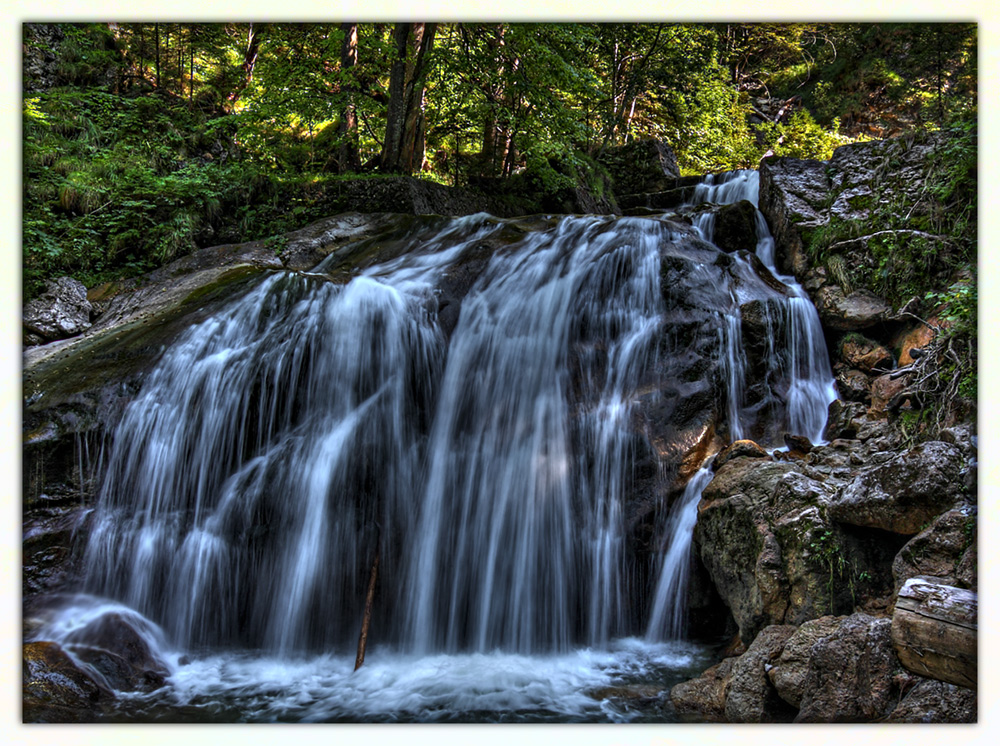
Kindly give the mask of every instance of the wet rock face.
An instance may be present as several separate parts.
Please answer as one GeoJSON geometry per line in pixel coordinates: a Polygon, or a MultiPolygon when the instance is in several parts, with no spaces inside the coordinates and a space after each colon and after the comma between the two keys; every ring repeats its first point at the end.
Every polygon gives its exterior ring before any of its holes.
{"type": "Polygon", "coordinates": [[[83,332],[91,326],[90,316],[92,308],[88,300],[86,287],[80,282],[68,277],[63,277],[56,280],[47,282],[45,291],[42,295],[26,304],[23,309],[22,316],[26,344],[38,344],[42,342],[67,338],[83,332]]]}
{"type": "Polygon", "coordinates": [[[853,525],[871,527],[906,535],[916,534],[933,519],[954,505],[961,488],[959,476],[962,462],[958,447],[939,441],[928,441],[894,457],[886,463],[872,468],[855,477],[829,506],[830,515],[836,520],[853,525]]]}
{"type": "Polygon", "coordinates": [[[759,167],[760,179],[759,206],[770,226],[775,242],[777,263],[781,271],[804,277],[807,267],[802,234],[803,230],[820,226],[828,220],[825,208],[829,198],[830,182],[826,172],[827,164],[823,161],[782,157],[765,159],[759,167]]]}
{"type": "Polygon", "coordinates": [[[718,211],[715,218],[713,241],[721,250],[731,253],[742,249],[751,251],[755,249],[756,240],[755,233],[755,208],[750,202],[743,200],[734,204],[725,206],[718,211]]]}
{"type": "Polygon", "coordinates": [[[89,508],[81,503],[79,492],[60,495],[43,495],[36,499],[27,501],[24,517],[23,532],[22,594],[24,599],[64,587],[79,578],[82,569],[79,565],[80,546],[75,539],[87,531],[89,508]]]}
{"type": "Polygon", "coordinates": [[[102,709],[114,700],[113,694],[80,669],[60,646],[53,642],[34,642],[23,645],[23,722],[43,723],[50,722],[92,722],[100,716],[102,709]]]}

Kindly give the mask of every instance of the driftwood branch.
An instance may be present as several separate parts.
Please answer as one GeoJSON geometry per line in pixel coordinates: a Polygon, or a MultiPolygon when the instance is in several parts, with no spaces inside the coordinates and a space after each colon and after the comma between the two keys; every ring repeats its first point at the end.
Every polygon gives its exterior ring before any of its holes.
{"type": "Polygon", "coordinates": [[[379,564],[381,538],[380,533],[376,543],[376,550],[370,573],[361,630],[359,638],[356,659],[354,670],[358,670],[364,662],[368,635],[370,624],[379,564]]]}
{"type": "Polygon", "coordinates": [[[902,235],[915,236],[941,243],[951,243],[948,237],[911,229],[890,229],[848,239],[831,244],[827,249],[830,250],[860,241],[867,241],[878,236],[889,235],[902,235]]]}

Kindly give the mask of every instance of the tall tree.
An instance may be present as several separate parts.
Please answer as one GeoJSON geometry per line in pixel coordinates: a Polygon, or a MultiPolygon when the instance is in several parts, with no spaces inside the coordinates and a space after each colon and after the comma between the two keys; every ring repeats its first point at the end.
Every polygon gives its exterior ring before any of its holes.
{"type": "Polygon", "coordinates": [[[436,30],[436,23],[397,23],[394,32],[394,56],[390,73],[389,100],[386,116],[386,128],[380,163],[380,171],[410,174],[421,165],[415,162],[415,154],[423,152],[423,144],[417,142],[423,129],[423,115],[424,81],[427,70],[428,54],[432,47],[436,30]]]}
{"type": "Polygon", "coordinates": [[[360,158],[358,146],[358,124],[355,97],[357,86],[352,77],[359,60],[358,39],[358,23],[344,23],[340,26],[344,36],[342,44],[340,64],[345,81],[341,88],[346,97],[339,129],[341,142],[339,152],[339,169],[340,173],[360,171],[360,158]]]}

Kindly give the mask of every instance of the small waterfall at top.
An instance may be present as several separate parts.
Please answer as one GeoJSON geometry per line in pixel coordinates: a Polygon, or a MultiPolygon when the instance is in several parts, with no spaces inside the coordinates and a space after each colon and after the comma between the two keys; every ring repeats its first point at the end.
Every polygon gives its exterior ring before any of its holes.
{"type": "MultiPolygon", "coordinates": [[[[803,289],[792,276],[781,275],[776,268],[774,240],[758,207],[759,175],[757,171],[746,170],[707,176],[703,183],[696,185],[691,203],[732,204],[746,199],[753,205],[757,240],[754,253],[774,276],[791,290],[791,297],[770,299],[764,303],[769,331],[784,334],[784,344],[773,348],[768,358],[772,371],[784,370],[788,377],[786,420],[781,429],[792,434],[805,436],[815,443],[822,442],[828,406],[837,396],[818,313],[803,289]]],[[[730,407],[740,408],[745,373],[740,373],[738,361],[743,348],[740,336],[737,305],[733,320],[727,319],[723,333],[724,342],[734,369],[728,373],[731,380],[730,407]]],[[[705,212],[695,217],[694,224],[705,240],[712,241],[715,212],[705,212]]],[[[742,427],[737,424],[732,431],[732,440],[742,437],[742,427]]]]}
{"type": "MultiPolygon", "coordinates": [[[[759,218],[755,261],[711,246],[713,212],[705,211],[688,227],[665,218],[571,217],[502,222],[485,215],[419,225],[405,251],[338,284],[331,259],[307,273],[271,272],[219,313],[185,332],[150,372],[116,430],[86,552],[86,587],[100,602],[78,608],[132,608],[195,661],[174,674],[175,696],[194,701],[222,689],[235,701],[267,702],[275,718],[330,719],[370,716],[445,719],[489,711],[538,711],[539,718],[607,716],[582,690],[646,672],[659,680],[693,661],[656,641],[683,637],[688,564],[698,500],[712,473],[704,467],[691,478],[662,525],[662,555],[654,568],[636,531],[662,497],[663,474],[676,472],[672,448],[717,416],[732,439],[785,429],[819,441],[833,384],[814,309],[791,278],[780,278],[791,290],[775,289],[773,243],[759,218]],[[740,307],[761,300],[770,333],[766,381],[751,381],[740,307]],[[368,663],[351,673],[374,558],[379,560],[368,663]],[[445,324],[446,294],[463,276],[468,278],[445,324]],[[270,684],[277,671],[294,671],[280,685],[270,684]],[[752,402],[767,387],[767,408],[752,402]],[[654,586],[651,608],[639,599],[654,586]]],[[[699,202],[756,201],[756,173],[739,172],[697,187],[699,202]]]]}

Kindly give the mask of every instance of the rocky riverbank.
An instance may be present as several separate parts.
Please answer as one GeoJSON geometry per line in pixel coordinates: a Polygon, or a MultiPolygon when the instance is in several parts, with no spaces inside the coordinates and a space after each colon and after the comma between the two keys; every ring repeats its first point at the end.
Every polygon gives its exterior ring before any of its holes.
{"type": "MultiPolygon", "coordinates": [[[[829,162],[777,158],[762,162],[760,206],[775,236],[779,269],[794,273],[813,298],[823,322],[840,396],[831,404],[824,446],[788,439],[789,449],[769,456],[748,444],[734,444],[716,458],[716,475],[704,490],[695,536],[698,554],[739,628],[728,657],[696,679],[674,686],[669,697],[681,717],[722,722],[970,722],[976,721],[977,447],[974,404],[936,401],[922,385],[944,366],[941,311],[919,293],[896,304],[864,287],[853,287],[844,266],[872,263],[869,243],[878,239],[877,204],[907,204],[914,226],[894,229],[903,234],[920,233],[931,155],[941,142],[902,139],[841,147],[829,162]],[[948,610],[937,616],[925,606],[917,616],[933,628],[947,661],[916,664],[941,653],[906,622],[913,602],[901,603],[905,585],[923,581],[934,605],[948,610]],[[828,246],[820,264],[811,250],[831,224],[850,225],[850,238],[828,246]],[[941,599],[961,598],[953,607],[941,599]]],[[[936,264],[924,281],[924,294],[956,279],[936,264]]],[[[754,334],[753,308],[744,307],[744,327],[754,334]]]]}

